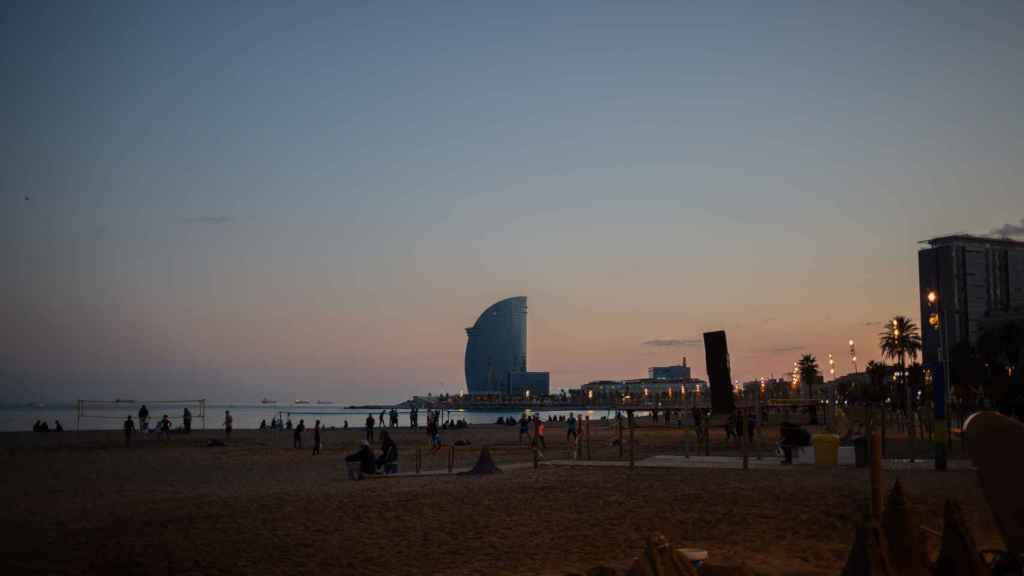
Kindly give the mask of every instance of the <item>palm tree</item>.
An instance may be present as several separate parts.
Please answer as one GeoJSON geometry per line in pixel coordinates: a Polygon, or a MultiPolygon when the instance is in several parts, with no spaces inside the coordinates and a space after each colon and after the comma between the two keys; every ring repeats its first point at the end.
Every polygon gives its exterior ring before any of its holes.
{"type": "Polygon", "coordinates": [[[813,385],[817,382],[819,375],[818,365],[814,356],[809,354],[804,354],[798,362],[798,370],[801,381],[805,383],[807,387],[809,397],[813,398],[813,385]]]}
{"type": "Polygon", "coordinates": [[[870,379],[870,389],[865,395],[865,399],[873,402],[879,400],[885,387],[886,380],[888,372],[888,366],[880,362],[870,361],[867,365],[865,370],[870,379]]]}
{"type": "MultiPolygon", "coordinates": [[[[907,379],[905,361],[908,356],[913,360],[922,347],[921,340],[917,326],[908,318],[904,316],[895,316],[886,326],[884,330],[879,334],[879,344],[884,358],[897,360],[899,369],[899,381],[902,391],[906,391],[907,379]]],[[[909,405],[904,408],[909,411],[909,405]]]]}

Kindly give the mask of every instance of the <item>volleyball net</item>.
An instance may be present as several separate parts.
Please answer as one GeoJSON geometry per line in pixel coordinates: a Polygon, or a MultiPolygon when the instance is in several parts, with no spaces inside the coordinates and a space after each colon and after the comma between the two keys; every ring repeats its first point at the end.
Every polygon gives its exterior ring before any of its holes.
{"type": "Polygon", "coordinates": [[[117,399],[115,400],[78,400],[76,406],[76,430],[80,429],[82,420],[114,420],[123,422],[129,416],[141,418],[142,407],[146,407],[146,422],[138,421],[137,425],[140,430],[144,429],[146,424],[154,425],[166,415],[172,422],[184,428],[186,409],[192,421],[201,422],[202,429],[206,428],[207,401],[203,399],[193,400],[133,400],[117,399]]]}

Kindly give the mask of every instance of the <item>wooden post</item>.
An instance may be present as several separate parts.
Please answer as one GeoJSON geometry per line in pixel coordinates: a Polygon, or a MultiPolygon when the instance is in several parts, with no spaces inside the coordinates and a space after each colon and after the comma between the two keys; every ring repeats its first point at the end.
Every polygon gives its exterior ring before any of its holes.
{"type": "Polygon", "coordinates": [[[881,467],[881,436],[877,433],[872,433],[871,438],[871,466],[870,471],[871,493],[871,511],[873,520],[877,522],[880,521],[882,513],[882,490],[881,467]]]}
{"type": "Polygon", "coordinates": [[[705,456],[710,456],[710,433],[711,429],[710,424],[710,415],[705,412],[705,416],[702,420],[703,435],[705,443],[705,456]]]}
{"type": "Polygon", "coordinates": [[[591,439],[590,437],[591,433],[590,420],[589,415],[586,415],[585,425],[586,445],[586,458],[588,461],[591,460],[591,439]]]}
{"type": "Polygon", "coordinates": [[[634,469],[635,458],[634,449],[635,451],[634,430],[634,426],[631,420],[629,430],[630,449],[629,450],[629,463],[630,469],[634,469]]]}
{"type": "Polygon", "coordinates": [[[618,437],[619,459],[623,458],[623,449],[624,451],[623,442],[623,426],[622,419],[621,416],[618,420],[618,437]]]}
{"type": "Polygon", "coordinates": [[[741,436],[740,441],[742,456],[743,469],[746,470],[749,468],[749,443],[747,438],[748,420],[746,410],[741,410],[740,415],[741,420],[739,428],[740,434],[741,436]]]}

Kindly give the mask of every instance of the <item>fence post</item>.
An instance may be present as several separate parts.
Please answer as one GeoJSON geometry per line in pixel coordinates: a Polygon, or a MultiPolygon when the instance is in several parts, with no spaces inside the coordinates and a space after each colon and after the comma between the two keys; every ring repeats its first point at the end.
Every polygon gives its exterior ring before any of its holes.
{"type": "Polygon", "coordinates": [[[635,464],[635,456],[634,425],[632,421],[630,422],[629,433],[630,448],[629,451],[629,465],[630,469],[633,469],[635,464]]]}
{"type": "Polygon", "coordinates": [[[877,522],[881,519],[882,512],[881,459],[881,438],[877,432],[871,433],[871,467],[870,471],[871,493],[872,496],[871,505],[872,518],[877,522]]]}
{"type": "Polygon", "coordinates": [[[739,428],[740,428],[741,439],[740,439],[742,454],[743,469],[746,470],[749,468],[749,447],[748,430],[749,428],[748,415],[746,410],[741,410],[740,415],[741,420],[739,428]]]}
{"type": "Polygon", "coordinates": [[[623,426],[622,419],[621,416],[618,420],[618,437],[619,459],[623,458],[623,449],[624,451],[623,442],[623,426]]]}
{"type": "Polygon", "coordinates": [[[710,456],[710,433],[711,429],[710,424],[710,415],[705,411],[705,415],[702,419],[702,425],[703,435],[705,447],[705,456],[710,456]]]}
{"type": "Polygon", "coordinates": [[[886,407],[883,402],[881,409],[881,454],[884,458],[887,444],[887,411],[886,407]]]}

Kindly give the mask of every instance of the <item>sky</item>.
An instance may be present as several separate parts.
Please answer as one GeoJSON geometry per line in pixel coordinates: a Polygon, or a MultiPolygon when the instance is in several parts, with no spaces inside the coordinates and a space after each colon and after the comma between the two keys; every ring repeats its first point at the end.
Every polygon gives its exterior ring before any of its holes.
{"type": "Polygon", "coordinates": [[[878,357],[877,332],[896,313],[918,318],[916,253],[919,241],[950,233],[1024,232],[1024,33],[1024,4],[1016,2],[801,3],[683,2],[60,2],[12,0],[0,12],[0,264],[5,297],[0,305],[0,401],[200,397],[223,401],[322,399],[348,403],[400,401],[414,394],[463,391],[465,330],[491,302],[520,294],[529,298],[528,361],[530,370],[550,371],[554,391],[594,380],[645,377],[648,367],[687,360],[704,377],[703,330],[727,330],[734,379],[786,374],[800,354],[835,355],[840,374],[850,370],[846,341],[856,339],[860,364],[878,357]]]}

